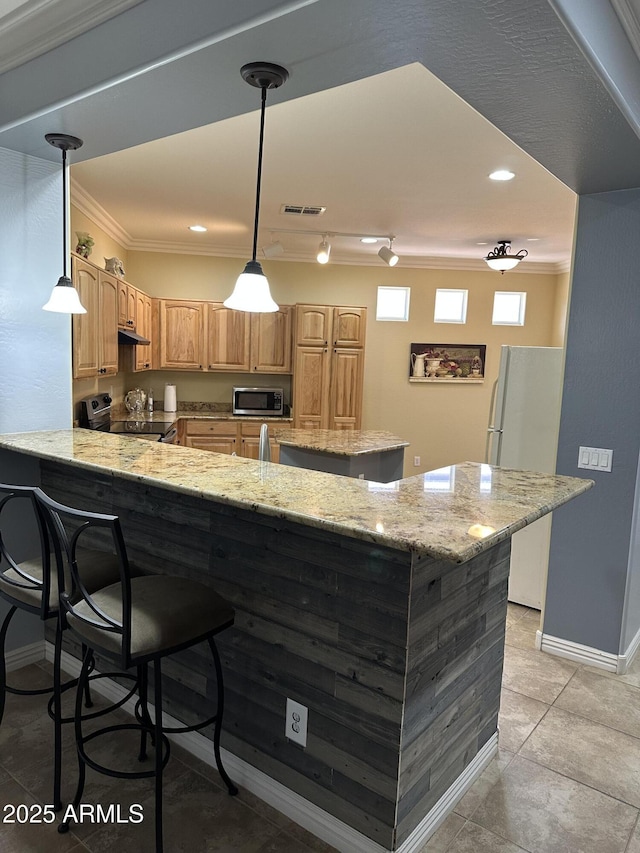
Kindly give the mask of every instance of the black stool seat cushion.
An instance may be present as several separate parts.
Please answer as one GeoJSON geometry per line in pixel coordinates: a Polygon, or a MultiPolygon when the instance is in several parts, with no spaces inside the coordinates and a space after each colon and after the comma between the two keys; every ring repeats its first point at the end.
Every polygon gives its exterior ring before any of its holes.
{"type": "MultiPolygon", "coordinates": [[[[182,646],[197,638],[212,634],[234,622],[234,608],[212,589],[198,582],[173,576],[158,575],[131,578],[131,658],[149,656],[182,646]]],[[[82,617],[98,621],[98,617],[85,601],[81,601],[67,617],[69,626],[91,646],[96,646],[119,655],[122,649],[122,635],[85,623],[82,617]]],[[[120,583],[115,583],[92,594],[92,602],[110,618],[121,622],[123,591],[120,583]]]]}
{"type": "MultiPolygon", "coordinates": [[[[88,549],[77,548],[76,556],[86,588],[91,593],[120,579],[118,558],[112,553],[88,549]]],[[[15,586],[5,581],[6,577],[22,584],[28,583],[14,569],[0,573],[0,590],[11,598],[33,607],[40,607],[42,599],[42,589],[15,586]]],[[[23,571],[35,579],[38,583],[42,583],[43,569],[39,558],[22,562],[18,564],[23,571]]],[[[49,608],[53,611],[57,611],[59,606],[58,575],[54,564],[51,571],[51,579],[49,601],[49,608]]],[[[70,584],[67,578],[68,589],[70,584]]]]}

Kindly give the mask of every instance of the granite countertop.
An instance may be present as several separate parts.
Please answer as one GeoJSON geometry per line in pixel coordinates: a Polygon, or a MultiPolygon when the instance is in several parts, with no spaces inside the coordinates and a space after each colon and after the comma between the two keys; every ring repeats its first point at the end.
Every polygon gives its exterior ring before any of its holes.
{"type": "Polygon", "coordinates": [[[274,438],[281,445],[345,456],[356,456],[403,448],[409,446],[408,442],[390,433],[384,431],[362,430],[353,431],[341,430],[325,430],[284,429],[274,431],[274,438]]]}
{"type": "Polygon", "coordinates": [[[119,477],[284,519],[399,550],[410,551],[461,563],[590,488],[593,480],[505,469],[469,462],[385,484],[226,455],[82,429],[0,435],[0,449],[19,451],[33,456],[119,477]]]}
{"type": "MultiPolygon", "coordinates": [[[[232,414],[230,410],[218,410],[210,408],[180,408],[174,412],[166,412],[161,409],[156,409],[152,412],[145,411],[138,413],[129,413],[124,406],[117,406],[112,411],[111,418],[112,422],[132,421],[169,422],[175,422],[180,419],[186,418],[191,419],[244,421],[269,422],[291,424],[293,418],[280,416],[264,417],[240,416],[232,414]]],[[[206,406],[211,404],[202,404],[206,406]]]]}

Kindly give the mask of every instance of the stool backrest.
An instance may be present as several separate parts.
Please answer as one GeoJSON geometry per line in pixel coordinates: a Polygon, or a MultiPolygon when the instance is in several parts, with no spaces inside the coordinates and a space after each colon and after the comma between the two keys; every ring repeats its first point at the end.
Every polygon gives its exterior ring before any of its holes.
{"type": "Polygon", "coordinates": [[[57,595],[52,605],[50,598],[52,578],[52,565],[55,566],[55,550],[37,499],[38,487],[0,484],[0,596],[24,609],[39,613],[41,619],[47,619],[58,611],[57,595]],[[26,541],[26,555],[20,554],[26,541]]]}
{"type": "Polygon", "coordinates": [[[54,542],[58,558],[60,593],[60,600],[63,613],[72,613],[77,618],[99,630],[121,635],[123,656],[129,656],[131,629],[131,602],[130,569],[119,517],[80,510],[56,502],[38,489],[35,498],[54,542]],[[106,532],[118,564],[122,594],[122,616],[120,620],[108,615],[96,604],[83,579],[83,542],[97,531],[106,532]],[[88,606],[78,613],[78,606],[84,602],[88,606]],[[68,578],[64,568],[65,564],[68,568],[68,578]]]}

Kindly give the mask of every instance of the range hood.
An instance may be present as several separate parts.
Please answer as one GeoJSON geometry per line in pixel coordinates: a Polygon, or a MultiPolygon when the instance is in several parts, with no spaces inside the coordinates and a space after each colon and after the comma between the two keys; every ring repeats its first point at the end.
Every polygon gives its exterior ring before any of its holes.
{"type": "Polygon", "coordinates": [[[118,329],[118,344],[131,345],[150,345],[150,341],[133,331],[118,329]]]}

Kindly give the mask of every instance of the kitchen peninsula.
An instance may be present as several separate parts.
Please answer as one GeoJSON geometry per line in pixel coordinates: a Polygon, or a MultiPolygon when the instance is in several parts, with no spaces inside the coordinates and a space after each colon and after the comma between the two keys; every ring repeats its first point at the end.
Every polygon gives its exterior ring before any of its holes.
{"type": "Polygon", "coordinates": [[[380,482],[388,482],[401,479],[403,473],[404,449],[410,443],[390,433],[383,431],[304,429],[277,429],[274,435],[280,446],[280,463],[287,465],[380,482]]]}
{"type": "MultiPolygon", "coordinates": [[[[222,745],[237,757],[304,799],[308,829],[332,823],[345,851],[417,850],[495,753],[505,624],[511,534],[590,488],[590,480],[464,464],[385,484],[81,430],[0,435],[0,462],[23,472],[22,482],[38,482],[57,500],[120,516],[132,560],[150,571],[184,574],[211,583],[236,607],[236,625],[219,640],[228,692],[222,745]],[[287,696],[309,708],[307,746],[303,749],[283,737],[287,696]]],[[[210,688],[199,658],[185,654],[167,678],[168,711],[185,719],[210,688]]],[[[238,781],[251,788],[251,773],[238,781]]]]}

